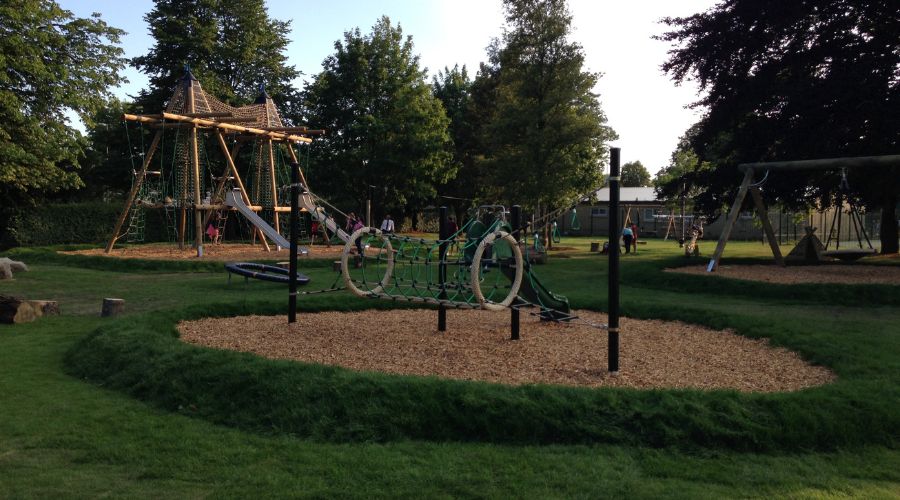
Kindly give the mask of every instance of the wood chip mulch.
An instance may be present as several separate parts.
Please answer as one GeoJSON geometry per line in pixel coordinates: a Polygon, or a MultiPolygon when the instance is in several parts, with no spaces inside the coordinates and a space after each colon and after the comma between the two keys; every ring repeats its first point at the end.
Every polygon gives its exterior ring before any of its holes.
{"type": "Polygon", "coordinates": [[[886,265],[846,265],[832,264],[813,266],[792,266],[782,267],[774,265],[733,265],[721,264],[714,273],[706,273],[706,264],[698,266],[692,266],[666,269],[666,272],[673,272],[691,274],[714,275],[737,279],[786,284],[816,283],[879,284],[900,285],[900,266],[886,265]]]}
{"type": "Polygon", "coordinates": [[[182,340],[192,344],[254,353],[264,357],[342,366],[350,369],[484,381],[513,385],[530,384],[550,384],[591,387],[734,389],[745,392],[793,391],[833,382],[835,375],[825,367],[808,365],[793,351],[770,346],[768,341],[750,339],[728,331],[717,331],[685,323],[621,318],[621,371],[617,377],[607,374],[607,332],[583,323],[606,324],[605,314],[579,311],[580,322],[566,324],[542,323],[529,314],[522,314],[520,341],[509,341],[508,314],[477,310],[448,310],[448,332],[436,332],[436,310],[394,310],[384,311],[300,313],[296,324],[288,325],[286,316],[255,316],[204,319],[179,323],[182,340]]]}
{"type": "MultiPolygon", "coordinates": [[[[239,244],[204,244],[204,257],[196,258],[196,250],[187,245],[185,249],[179,250],[176,244],[166,245],[154,244],[115,249],[106,255],[103,249],[91,249],[75,251],[63,251],[59,253],[75,255],[95,255],[122,258],[135,258],[157,260],[190,260],[213,261],[245,261],[268,260],[287,260],[290,252],[286,249],[277,252],[273,244],[270,251],[266,251],[261,245],[239,244]]],[[[315,258],[339,258],[343,249],[343,245],[333,244],[330,248],[323,245],[307,246],[310,252],[308,257],[315,258]]]]}

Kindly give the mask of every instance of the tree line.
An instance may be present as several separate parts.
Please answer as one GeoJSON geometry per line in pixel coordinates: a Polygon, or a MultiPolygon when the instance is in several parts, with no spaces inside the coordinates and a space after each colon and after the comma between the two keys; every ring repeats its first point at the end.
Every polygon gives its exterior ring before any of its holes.
{"type": "MultiPolygon", "coordinates": [[[[602,186],[607,145],[616,138],[594,91],[601,75],[585,70],[583,48],[571,40],[571,14],[564,0],[504,0],[505,28],[491,43],[479,68],[445,67],[430,77],[421,66],[411,37],[387,17],[376,20],[370,30],[348,29],[302,89],[295,86],[300,74],[286,59],[290,21],[271,18],[262,0],[157,0],[145,19],[155,44],[145,54],[126,61],[118,45],[124,33],[96,16],[80,20],[51,0],[11,0],[0,5],[0,51],[6,70],[0,73],[0,191],[5,207],[24,206],[42,199],[114,198],[130,187],[133,146],[127,143],[120,117],[122,112],[159,113],[187,63],[209,93],[234,106],[252,102],[263,85],[289,123],[328,130],[311,148],[306,175],[317,192],[353,210],[368,197],[383,211],[413,213],[428,205],[447,204],[460,210],[483,201],[520,204],[539,211],[567,205],[602,186]],[[150,84],[129,102],[115,100],[109,90],[122,83],[121,69],[130,64],[148,75],[150,84]],[[71,126],[71,112],[85,123],[85,135],[71,126]]],[[[732,0],[692,16],[662,20],[669,29],[656,37],[673,47],[662,67],[676,83],[695,79],[703,90],[695,106],[705,111],[699,122],[686,131],[670,162],[653,178],[639,161],[623,166],[624,185],[654,185],[664,200],[690,196],[697,210],[712,216],[720,214],[741,181],[735,165],[742,162],[898,153],[900,20],[885,1],[811,0],[795,2],[732,0]]],[[[882,210],[882,250],[897,252],[896,208],[900,191],[900,166],[880,171],[850,172],[853,193],[868,210],[882,210]]],[[[838,171],[788,173],[769,180],[764,191],[767,201],[792,208],[834,204],[839,192],[838,171]]]]}

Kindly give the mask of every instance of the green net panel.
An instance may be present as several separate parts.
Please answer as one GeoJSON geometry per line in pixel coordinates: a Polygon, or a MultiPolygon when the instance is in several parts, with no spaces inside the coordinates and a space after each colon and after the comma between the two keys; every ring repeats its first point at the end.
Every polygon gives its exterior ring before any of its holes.
{"type": "Polygon", "coordinates": [[[474,219],[446,240],[433,240],[397,235],[386,235],[376,228],[362,228],[351,235],[342,255],[342,271],[346,287],[359,296],[413,302],[437,304],[458,308],[479,308],[496,309],[508,307],[515,301],[523,278],[523,257],[510,232],[509,226],[498,220],[489,225],[474,219]],[[458,243],[459,250],[454,249],[454,243],[458,243]]]}

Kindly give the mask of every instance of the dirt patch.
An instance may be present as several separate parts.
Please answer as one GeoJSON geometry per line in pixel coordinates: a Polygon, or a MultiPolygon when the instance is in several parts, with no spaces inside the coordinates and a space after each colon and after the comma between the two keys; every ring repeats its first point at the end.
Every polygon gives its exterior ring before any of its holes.
{"type": "Polygon", "coordinates": [[[728,331],[717,331],[679,322],[621,318],[621,375],[611,377],[607,372],[607,332],[584,323],[605,324],[606,315],[580,311],[581,322],[567,324],[543,323],[530,315],[523,315],[520,341],[509,341],[508,314],[477,310],[448,312],[448,331],[440,334],[436,329],[436,310],[394,310],[390,311],[328,312],[298,315],[297,323],[289,325],[285,316],[255,316],[203,319],[178,324],[184,342],[211,347],[248,352],[266,357],[340,366],[356,370],[486,381],[513,385],[542,384],[594,387],[733,389],[746,392],[792,391],[828,383],[836,378],[828,369],[807,364],[795,352],[770,346],[766,340],[749,339],[728,331]]]}
{"type": "MultiPolygon", "coordinates": [[[[74,251],[63,251],[59,253],[74,255],[94,255],[128,259],[135,258],[157,260],[182,260],[227,261],[287,260],[290,252],[286,249],[277,252],[273,244],[272,250],[267,252],[261,245],[237,244],[204,245],[204,257],[196,258],[196,250],[188,246],[181,251],[175,244],[150,244],[116,249],[105,255],[104,249],[93,249],[74,251]]],[[[310,249],[309,258],[339,258],[344,246],[335,244],[330,247],[315,245],[306,247],[310,249]]]]}
{"type": "Polygon", "coordinates": [[[816,266],[792,266],[782,267],[774,265],[720,265],[715,273],[706,273],[706,265],[668,269],[664,271],[690,274],[713,275],[745,280],[787,284],[818,283],[867,284],[879,284],[900,285],[900,266],[884,265],[850,265],[828,264],[816,266]]]}

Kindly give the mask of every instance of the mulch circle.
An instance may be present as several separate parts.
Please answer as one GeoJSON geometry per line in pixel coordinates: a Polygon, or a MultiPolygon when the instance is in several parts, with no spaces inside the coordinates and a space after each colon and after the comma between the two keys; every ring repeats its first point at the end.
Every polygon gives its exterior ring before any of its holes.
{"type": "Polygon", "coordinates": [[[254,353],[264,357],[340,366],[355,370],[485,381],[511,385],[540,384],[591,387],[733,389],[744,392],[794,391],[829,383],[836,377],[829,369],[808,364],[792,351],[770,346],[767,340],[745,338],[727,330],[720,332],[688,323],[621,318],[621,374],[613,377],[606,372],[607,332],[586,323],[605,324],[606,315],[580,310],[580,321],[567,324],[543,322],[530,315],[522,315],[521,340],[509,341],[508,314],[477,310],[448,310],[448,332],[437,332],[435,310],[371,310],[359,312],[299,313],[297,322],[289,326],[286,316],[254,316],[203,319],[179,323],[182,341],[209,347],[254,353]]]}

